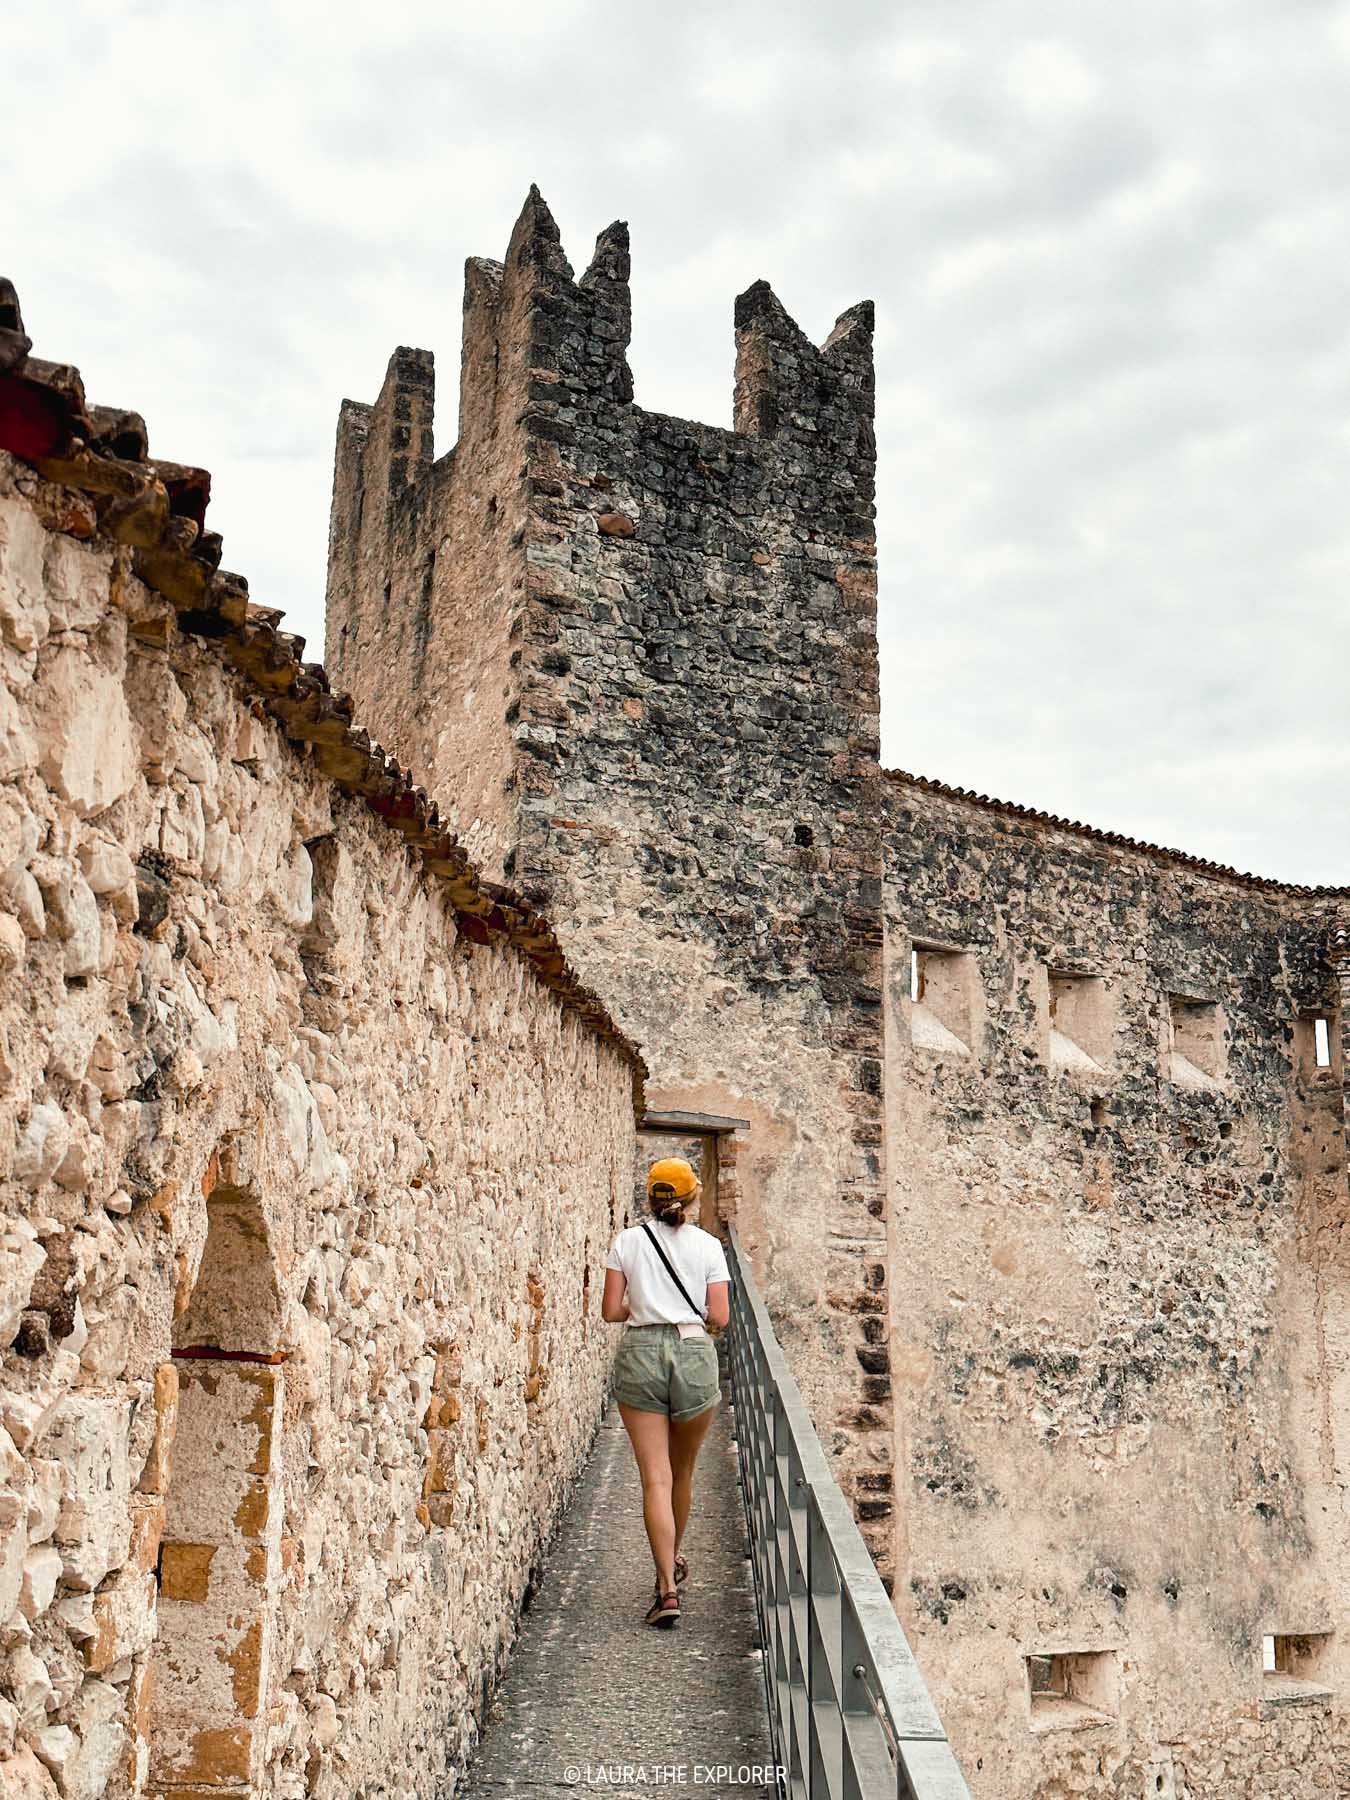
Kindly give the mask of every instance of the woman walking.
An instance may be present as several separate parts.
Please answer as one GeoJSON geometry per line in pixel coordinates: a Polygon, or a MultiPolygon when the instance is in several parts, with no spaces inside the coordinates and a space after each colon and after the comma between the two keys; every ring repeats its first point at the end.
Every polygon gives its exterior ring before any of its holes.
{"type": "Polygon", "coordinates": [[[679,1588],[689,1570],[679,1551],[690,1513],[695,1462],[720,1396],[717,1349],[706,1327],[721,1330],[729,1321],[729,1270],[718,1238],[686,1221],[685,1212],[703,1191],[692,1166],[682,1158],[666,1158],[652,1165],[646,1187],[652,1219],[617,1233],[607,1259],[601,1318],[627,1325],[614,1368],[613,1391],[638,1464],[643,1492],[644,1521],[656,1570],[655,1594],[644,1623],[660,1628],[672,1628],[680,1618],[679,1588]]]}

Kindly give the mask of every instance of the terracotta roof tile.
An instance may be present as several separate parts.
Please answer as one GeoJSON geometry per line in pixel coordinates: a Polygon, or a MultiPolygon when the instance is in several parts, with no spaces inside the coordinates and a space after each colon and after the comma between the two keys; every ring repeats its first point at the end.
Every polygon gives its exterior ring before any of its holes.
{"type": "Polygon", "coordinates": [[[1197,874],[1261,891],[1294,896],[1334,899],[1350,898],[1350,887],[1296,885],[1242,871],[1179,851],[1053,815],[1049,813],[900,770],[884,770],[884,777],[898,786],[905,786],[1042,828],[1053,829],[1192,870],[1197,874]]]}

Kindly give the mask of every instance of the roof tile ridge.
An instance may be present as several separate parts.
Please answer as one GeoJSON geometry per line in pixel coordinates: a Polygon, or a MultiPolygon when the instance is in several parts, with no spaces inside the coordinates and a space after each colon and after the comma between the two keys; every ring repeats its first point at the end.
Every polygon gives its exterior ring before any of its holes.
{"type": "MultiPolygon", "coordinates": [[[[126,549],[135,576],[172,607],[179,631],[216,644],[290,742],[308,751],[325,779],[362,802],[399,836],[445,893],[462,935],[479,944],[504,939],[531,964],[542,981],[590,1031],[613,1046],[631,1067],[637,1116],[645,1110],[646,1065],[637,1047],[569,964],[549,917],[519,891],[483,877],[422,786],[355,721],[352,696],[334,692],[323,664],[303,661],[305,638],[281,629],[282,611],[251,602],[246,578],[220,568],[222,539],[203,527],[211,480],[207,471],[150,459],[143,420],[120,409],[88,406],[77,368],[32,359],[12,285],[0,279],[0,449],[28,464],[49,484],[83,497],[77,536],[101,535],[126,549]]],[[[142,621],[142,635],[165,643],[172,628],[166,621],[142,621]]]]}
{"type": "Polygon", "coordinates": [[[1187,852],[1076,821],[1019,803],[983,794],[902,769],[882,769],[883,776],[894,783],[1026,821],[1185,867],[1214,878],[1259,890],[1305,898],[1337,899],[1350,897],[1350,887],[1293,883],[1244,871],[1187,852]]]}

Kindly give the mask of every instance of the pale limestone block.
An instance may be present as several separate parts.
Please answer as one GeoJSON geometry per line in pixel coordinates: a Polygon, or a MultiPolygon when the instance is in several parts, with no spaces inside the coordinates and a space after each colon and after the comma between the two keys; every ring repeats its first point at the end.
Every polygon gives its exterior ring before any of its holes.
{"type": "Polygon", "coordinates": [[[0,971],[9,971],[19,966],[23,961],[26,951],[27,935],[19,919],[9,912],[0,912],[0,971]]]}
{"type": "Polygon", "coordinates": [[[70,1125],[61,1108],[53,1103],[47,1102],[34,1106],[19,1138],[14,1157],[13,1172],[15,1178],[34,1189],[52,1176],[66,1153],[70,1139],[70,1125]]]}
{"type": "Polygon", "coordinates": [[[0,1491],[21,1491],[29,1480],[29,1466],[6,1430],[0,1427],[0,1491]]]}
{"type": "Polygon", "coordinates": [[[55,1540],[61,1552],[66,1584],[81,1591],[94,1588],[110,1571],[121,1566],[126,1558],[130,1532],[129,1503],[132,1484],[128,1448],[130,1401],[85,1393],[67,1394],[44,1437],[44,1450],[65,1464],[68,1485],[56,1526],[55,1540]]]}
{"type": "Polygon", "coordinates": [[[293,929],[299,930],[308,925],[313,917],[313,865],[308,851],[303,843],[294,847],[289,855],[277,868],[269,886],[282,922],[293,929]]]}
{"type": "Polygon", "coordinates": [[[80,876],[72,882],[66,912],[66,922],[69,932],[65,946],[65,972],[67,979],[89,978],[99,973],[102,961],[103,934],[97,901],[90,887],[80,876]]]}
{"type": "Polygon", "coordinates": [[[43,704],[38,726],[41,774],[62,798],[70,802],[84,817],[105,811],[130,790],[138,770],[130,716],[122,683],[75,650],[61,651],[43,680],[43,704]]]}
{"type": "Polygon", "coordinates": [[[203,733],[194,726],[188,726],[180,733],[177,746],[176,769],[187,780],[203,788],[214,783],[218,772],[214,751],[203,733]]]}
{"type": "MultiPolygon", "coordinates": [[[[81,1296],[77,1295],[75,1300],[71,1318],[71,1329],[66,1335],[57,1339],[62,1350],[67,1353],[78,1357],[86,1346],[88,1339],[88,1329],[81,1296]]],[[[108,1272],[111,1276],[114,1271],[110,1268],[108,1272]]],[[[77,1264],[81,1274],[85,1272],[77,1264]]]]}
{"type": "Polygon", "coordinates": [[[46,1253],[29,1221],[14,1218],[5,1227],[0,1240],[0,1348],[8,1348],[17,1333],[22,1312],[27,1307],[36,1275],[46,1260],[46,1253]]]}
{"type": "MultiPolygon", "coordinates": [[[[59,1792],[47,1767],[39,1761],[32,1747],[24,1742],[16,1746],[13,1756],[0,1763],[0,1800],[59,1800],[59,1792]]],[[[17,1728],[17,1715],[12,1724],[17,1728]]]]}
{"type": "Polygon", "coordinates": [[[241,764],[251,764],[266,761],[271,753],[271,735],[264,720],[254,716],[253,711],[245,711],[240,717],[232,753],[232,761],[241,764]]]}
{"type": "Polygon", "coordinates": [[[25,1643],[11,1651],[5,1663],[4,1676],[5,1686],[18,1710],[20,1729],[45,1726],[49,1711],[55,1709],[56,1697],[45,1663],[25,1643]]]}
{"type": "Polygon", "coordinates": [[[24,1560],[19,1605],[24,1617],[32,1624],[51,1606],[62,1571],[61,1556],[51,1544],[43,1544],[30,1549],[24,1560]]]}
{"type": "Polygon", "coordinates": [[[128,1566],[94,1595],[94,1636],[83,1646],[87,1665],[93,1673],[105,1673],[122,1660],[148,1649],[155,1637],[157,1584],[154,1573],[128,1566]]]}
{"type": "Polygon", "coordinates": [[[86,1076],[93,1084],[105,1103],[113,1103],[124,1099],[132,1083],[127,1056],[121,1046],[105,1031],[99,1035],[92,1046],[85,1070],[86,1076]]]}
{"type": "Polygon", "coordinates": [[[70,1192],[88,1192],[94,1188],[103,1169],[104,1147],[83,1118],[77,1118],[73,1123],[69,1145],[53,1176],[57,1185],[70,1192]]]}
{"type": "MultiPolygon", "coordinates": [[[[80,1353],[81,1367],[85,1375],[100,1383],[118,1379],[126,1369],[138,1318],[140,1299],[138,1290],[128,1287],[113,1292],[96,1316],[91,1315],[88,1341],[80,1353]]],[[[115,1195],[105,1205],[109,1211],[117,1211],[121,1203],[115,1195]]],[[[129,1198],[125,1206],[130,1210],[129,1198]]]]}
{"type": "Polygon", "coordinates": [[[338,1098],[333,1088],[325,1082],[316,1080],[308,1084],[326,1134],[331,1141],[339,1127],[340,1115],[338,1098]]]}
{"type": "Polygon", "coordinates": [[[206,824],[199,790],[191,786],[176,786],[165,792],[159,835],[159,847],[163,853],[184,864],[199,864],[204,856],[206,845],[206,824]]]}
{"type": "Polygon", "coordinates": [[[48,538],[45,559],[45,590],[52,630],[88,630],[102,620],[108,610],[112,552],[83,544],[67,536],[57,534],[48,538]]]}
{"type": "Polygon", "coordinates": [[[24,1561],[28,1545],[26,1525],[26,1506],[15,1493],[0,1493],[0,1625],[7,1621],[18,1605],[22,1584],[24,1561]]]}
{"type": "Polygon", "coordinates": [[[140,756],[146,778],[154,784],[166,783],[176,766],[180,733],[187,716],[187,702],[173,671],[166,662],[148,659],[135,659],[128,673],[128,687],[139,728],[140,756]]]}
{"type": "Polygon", "coordinates": [[[37,743],[8,687],[0,682],[0,780],[8,780],[36,766],[38,755],[37,743]]]}
{"type": "Polygon", "coordinates": [[[94,1638],[97,1630],[95,1609],[95,1594],[91,1591],[72,1594],[55,1603],[54,1612],[71,1638],[79,1644],[94,1638]]]}
{"type": "Polygon", "coordinates": [[[28,1510],[27,1531],[30,1544],[37,1544],[49,1539],[54,1531],[60,1507],[63,1487],[63,1472],[59,1462],[45,1457],[31,1457],[28,1462],[31,1483],[27,1497],[28,1510]]]}
{"type": "Polygon", "coordinates": [[[274,1115],[286,1153],[296,1175],[301,1192],[310,1193],[326,1184],[338,1171],[339,1159],[334,1156],[317,1105],[298,1067],[291,1062],[273,1077],[274,1115]]]}
{"type": "Polygon", "coordinates": [[[0,1410],[5,1428],[21,1451],[27,1452],[49,1427],[59,1406],[68,1393],[78,1374],[79,1358],[62,1347],[53,1352],[45,1364],[43,1373],[25,1393],[0,1391],[0,1410]]]}
{"type": "Polygon", "coordinates": [[[70,1726],[54,1725],[29,1729],[26,1733],[27,1740],[40,1760],[61,1785],[60,1792],[64,1797],[70,1793],[63,1780],[78,1748],[78,1740],[70,1726]]]}
{"type": "Polygon", "coordinates": [[[44,563],[47,535],[30,508],[19,500],[0,499],[0,628],[7,642],[24,652],[37,648],[47,636],[49,620],[44,583],[44,563]]]}
{"type": "Polygon", "coordinates": [[[112,894],[134,884],[135,872],[131,857],[122,845],[101,837],[85,838],[80,847],[79,858],[85,879],[93,893],[100,896],[112,894]]]}
{"type": "Polygon", "coordinates": [[[205,1072],[202,1061],[191,1047],[184,1047],[177,1052],[170,1065],[167,1076],[168,1083],[174,1094],[186,1096],[200,1086],[204,1078],[205,1072]]]}
{"type": "Polygon", "coordinates": [[[312,1734],[319,1744],[326,1748],[331,1747],[337,1740],[340,1729],[336,1703],[330,1695],[321,1693],[316,1695],[312,1705],[310,1723],[312,1734]]]}
{"type": "Polygon", "coordinates": [[[6,880],[29,865],[45,833],[45,824],[13,790],[0,794],[0,860],[6,880]]]}
{"type": "Polygon", "coordinates": [[[46,933],[46,910],[40,887],[32,873],[27,868],[17,868],[6,872],[0,892],[10,912],[15,916],[24,936],[29,939],[41,939],[46,933]]]}
{"type": "MultiPolygon", "coordinates": [[[[225,1050],[234,1047],[235,1032],[217,1017],[192,981],[185,978],[175,990],[175,997],[190,1022],[188,1046],[204,1067],[210,1067],[225,1050]]],[[[231,1009],[232,1022],[235,1010],[230,1003],[226,1003],[231,1009]]]]}
{"type": "Polygon", "coordinates": [[[229,822],[223,818],[218,818],[207,826],[202,857],[202,873],[205,881],[218,883],[232,834],[229,822]]]}
{"type": "Polygon", "coordinates": [[[46,1058],[46,1070],[64,1080],[77,1084],[83,1080],[91,1058],[100,1021],[98,1012],[92,1008],[72,1004],[65,1007],[54,1021],[46,1058]]]}
{"type": "Polygon", "coordinates": [[[127,1738],[122,1697],[110,1682],[89,1678],[81,1687],[70,1712],[79,1738],[78,1747],[67,1763],[61,1782],[64,1800],[103,1800],[125,1755],[127,1738]]]}

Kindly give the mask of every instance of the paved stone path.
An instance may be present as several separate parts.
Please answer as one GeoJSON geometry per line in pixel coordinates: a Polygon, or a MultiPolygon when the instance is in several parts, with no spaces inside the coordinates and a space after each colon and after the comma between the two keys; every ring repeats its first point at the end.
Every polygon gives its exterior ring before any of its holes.
{"type": "Polygon", "coordinates": [[[773,1800],[772,1762],[743,1508],[725,1386],[723,1402],[702,1449],[696,1477],[693,1512],[683,1548],[691,1566],[678,1627],[666,1632],[642,1625],[655,1577],[642,1522],[639,1476],[616,1404],[611,1400],[590,1458],[547,1559],[545,1571],[460,1793],[467,1800],[504,1800],[504,1795],[571,1788],[579,1795],[629,1800],[656,1795],[677,1800],[773,1800]]]}

